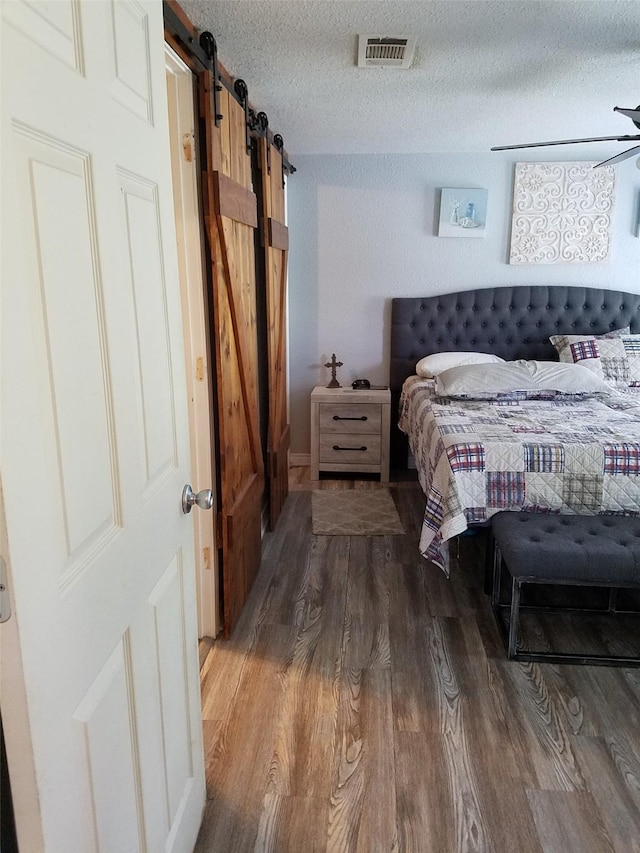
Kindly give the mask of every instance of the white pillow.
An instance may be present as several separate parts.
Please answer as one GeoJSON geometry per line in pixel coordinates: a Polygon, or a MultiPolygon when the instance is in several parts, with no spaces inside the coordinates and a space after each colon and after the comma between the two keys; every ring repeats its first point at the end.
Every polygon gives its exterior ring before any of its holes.
{"type": "Polygon", "coordinates": [[[579,365],[554,362],[520,360],[498,364],[470,365],[451,368],[439,374],[436,378],[437,393],[442,396],[488,397],[515,392],[579,394],[609,393],[611,389],[607,383],[591,371],[579,365]]]}
{"type": "Polygon", "coordinates": [[[473,352],[441,352],[426,356],[419,360],[416,365],[416,374],[423,378],[432,378],[443,371],[457,366],[474,364],[497,363],[504,362],[504,359],[492,354],[473,352]]]}
{"type": "Polygon", "coordinates": [[[572,394],[609,393],[611,389],[609,384],[587,368],[577,364],[542,361],[525,361],[529,373],[537,388],[553,390],[558,392],[572,394]]]}

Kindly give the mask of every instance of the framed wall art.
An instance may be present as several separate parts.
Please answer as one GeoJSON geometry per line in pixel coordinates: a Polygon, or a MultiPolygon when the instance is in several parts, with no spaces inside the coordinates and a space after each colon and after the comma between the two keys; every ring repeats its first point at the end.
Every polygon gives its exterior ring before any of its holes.
{"type": "Polygon", "coordinates": [[[579,264],[605,262],[609,259],[611,218],[614,201],[615,168],[611,166],[594,169],[592,162],[551,162],[547,163],[516,163],[515,172],[510,253],[509,264],[579,264]]]}
{"type": "Polygon", "coordinates": [[[474,238],[483,238],[485,231],[488,194],[487,189],[459,188],[441,188],[440,213],[438,227],[438,236],[443,237],[474,238]]]}

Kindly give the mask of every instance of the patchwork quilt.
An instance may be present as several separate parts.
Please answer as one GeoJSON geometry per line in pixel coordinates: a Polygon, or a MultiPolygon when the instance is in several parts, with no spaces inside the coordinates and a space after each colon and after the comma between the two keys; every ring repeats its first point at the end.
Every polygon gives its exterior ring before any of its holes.
{"type": "Polygon", "coordinates": [[[544,399],[520,399],[517,393],[486,400],[462,400],[436,396],[434,381],[413,376],[405,381],[401,400],[399,426],[407,435],[426,501],[419,552],[449,574],[447,540],[465,531],[470,524],[487,521],[495,512],[508,510],[588,515],[611,514],[640,516],[640,391],[635,388],[624,394],[613,389],[610,395],[583,397],[557,395],[544,399]]]}

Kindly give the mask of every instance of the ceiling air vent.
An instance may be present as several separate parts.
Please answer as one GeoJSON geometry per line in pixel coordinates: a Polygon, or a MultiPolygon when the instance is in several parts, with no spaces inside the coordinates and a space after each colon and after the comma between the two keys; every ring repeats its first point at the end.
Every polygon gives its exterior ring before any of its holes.
{"type": "Polygon", "coordinates": [[[383,36],[358,35],[358,67],[383,67],[407,69],[411,66],[417,38],[408,36],[383,36]]]}

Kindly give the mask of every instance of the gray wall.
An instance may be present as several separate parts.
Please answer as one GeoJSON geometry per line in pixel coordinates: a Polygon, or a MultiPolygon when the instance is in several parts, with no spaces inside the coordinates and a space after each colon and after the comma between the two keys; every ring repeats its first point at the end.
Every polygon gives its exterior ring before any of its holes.
{"type": "MultiPolygon", "coordinates": [[[[617,166],[610,261],[602,264],[535,265],[511,266],[508,261],[514,161],[499,153],[459,155],[326,155],[291,157],[298,170],[288,181],[288,216],[290,232],[289,287],[289,333],[292,454],[309,452],[309,394],[315,384],[327,384],[330,372],[322,366],[334,353],[345,365],[337,371],[340,384],[348,386],[355,377],[366,377],[379,384],[388,382],[390,299],[394,296],[417,296],[492,286],[526,284],[561,284],[610,287],[640,293],[640,240],[636,235],[640,188],[640,173],[633,158],[617,166]],[[483,239],[438,238],[439,189],[443,187],[476,187],[488,189],[487,225],[483,239]]],[[[565,157],[541,148],[535,157],[520,157],[522,161],[586,160],[584,146],[565,157]]]]}

